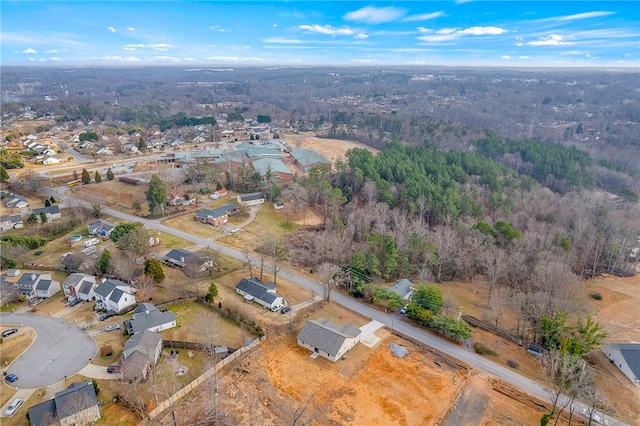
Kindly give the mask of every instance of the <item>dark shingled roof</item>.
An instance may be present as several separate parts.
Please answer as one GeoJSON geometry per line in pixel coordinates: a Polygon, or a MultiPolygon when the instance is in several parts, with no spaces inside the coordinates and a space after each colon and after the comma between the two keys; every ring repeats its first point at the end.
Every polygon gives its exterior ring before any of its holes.
{"type": "Polygon", "coordinates": [[[254,297],[270,304],[274,302],[279,295],[273,291],[276,289],[273,283],[268,283],[264,284],[260,282],[254,278],[244,278],[237,284],[236,288],[254,297]]]}
{"type": "Polygon", "coordinates": [[[53,423],[55,423],[54,420],[57,420],[56,406],[55,399],[50,399],[39,404],[29,407],[28,411],[29,421],[30,426],[48,426],[53,423]]]}
{"type": "Polygon", "coordinates": [[[74,383],[66,389],[55,394],[55,399],[56,407],[59,418],[63,419],[97,405],[96,393],[91,380],[78,383],[74,383]]]}
{"type": "Polygon", "coordinates": [[[323,318],[315,319],[307,322],[298,335],[297,339],[314,347],[334,357],[342,345],[347,338],[355,338],[361,333],[360,329],[351,323],[341,326],[323,318]]]}
{"type": "Polygon", "coordinates": [[[627,364],[637,378],[640,378],[640,344],[626,343],[619,343],[618,346],[620,352],[624,358],[627,364]]]}

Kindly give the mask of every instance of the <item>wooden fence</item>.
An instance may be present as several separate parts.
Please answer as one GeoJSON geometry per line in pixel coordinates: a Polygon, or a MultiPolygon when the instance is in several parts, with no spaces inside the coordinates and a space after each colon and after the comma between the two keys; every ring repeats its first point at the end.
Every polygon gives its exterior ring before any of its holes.
{"type": "Polygon", "coordinates": [[[219,362],[213,367],[174,394],[169,399],[159,403],[157,407],[156,407],[147,414],[149,420],[139,423],[142,425],[152,425],[151,421],[174,404],[183,397],[210,378],[218,371],[241,356],[245,353],[250,351],[259,345],[267,336],[263,336],[256,339],[250,344],[239,349],[224,359],[219,362]]]}
{"type": "Polygon", "coordinates": [[[469,315],[463,315],[460,317],[470,325],[490,332],[513,342],[521,346],[530,344],[534,342],[532,342],[514,334],[508,331],[492,325],[486,322],[469,315]]]}

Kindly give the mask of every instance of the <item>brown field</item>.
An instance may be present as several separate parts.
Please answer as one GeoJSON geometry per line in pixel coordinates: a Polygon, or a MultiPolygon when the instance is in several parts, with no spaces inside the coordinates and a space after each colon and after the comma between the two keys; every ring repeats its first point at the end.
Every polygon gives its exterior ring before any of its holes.
{"type": "Polygon", "coordinates": [[[345,154],[347,150],[354,148],[361,148],[366,149],[375,154],[379,151],[359,142],[324,138],[320,138],[315,136],[304,134],[305,135],[295,134],[285,134],[281,137],[295,149],[299,143],[301,148],[312,149],[333,162],[346,160],[345,154]]]}

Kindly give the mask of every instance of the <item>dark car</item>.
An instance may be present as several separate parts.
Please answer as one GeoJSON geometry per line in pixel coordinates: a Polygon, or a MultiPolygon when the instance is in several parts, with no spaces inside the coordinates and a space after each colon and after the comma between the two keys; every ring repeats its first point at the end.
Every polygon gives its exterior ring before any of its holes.
{"type": "Polygon", "coordinates": [[[71,300],[68,305],[71,307],[76,305],[82,302],[82,300],[78,298],[71,300]]]}
{"type": "Polygon", "coordinates": [[[116,315],[117,315],[117,313],[112,311],[108,311],[100,316],[99,319],[100,321],[104,321],[116,315]]]}
{"type": "Polygon", "coordinates": [[[118,373],[119,371],[119,366],[115,365],[111,365],[107,367],[107,372],[110,373],[118,373]]]}
{"type": "Polygon", "coordinates": [[[4,338],[9,336],[18,332],[18,329],[14,328],[10,328],[12,329],[8,329],[2,332],[1,336],[4,338]]]}
{"type": "Polygon", "coordinates": [[[13,383],[17,381],[19,377],[14,374],[9,374],[5,376],[5,380],[11,383],[13,383]]]}
{"type": "Polygon", "coordinates": [[[290,306],[286,306],[284,307],[280,310],[281,314],[285,314],[290,311],[291,311],[291,307],[290,306]]]}

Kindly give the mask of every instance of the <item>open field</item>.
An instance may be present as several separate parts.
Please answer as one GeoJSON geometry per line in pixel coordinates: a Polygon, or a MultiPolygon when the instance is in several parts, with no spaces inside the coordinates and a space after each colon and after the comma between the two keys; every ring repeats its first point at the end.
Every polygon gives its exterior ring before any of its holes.
{"type": "Polygon", "coordinates": [[[310,149],[316,151],[327,159],[333,162],[346,160],[345,154],[348,150],[356,147],[366,149],[375,154],[379,151],[362,143],[335,139],[321,138],[306,134],[294,134],[288,133],[281,136],[281,138],[293,147],[297,149],[298,145],[302,148],[310,149]]]}

